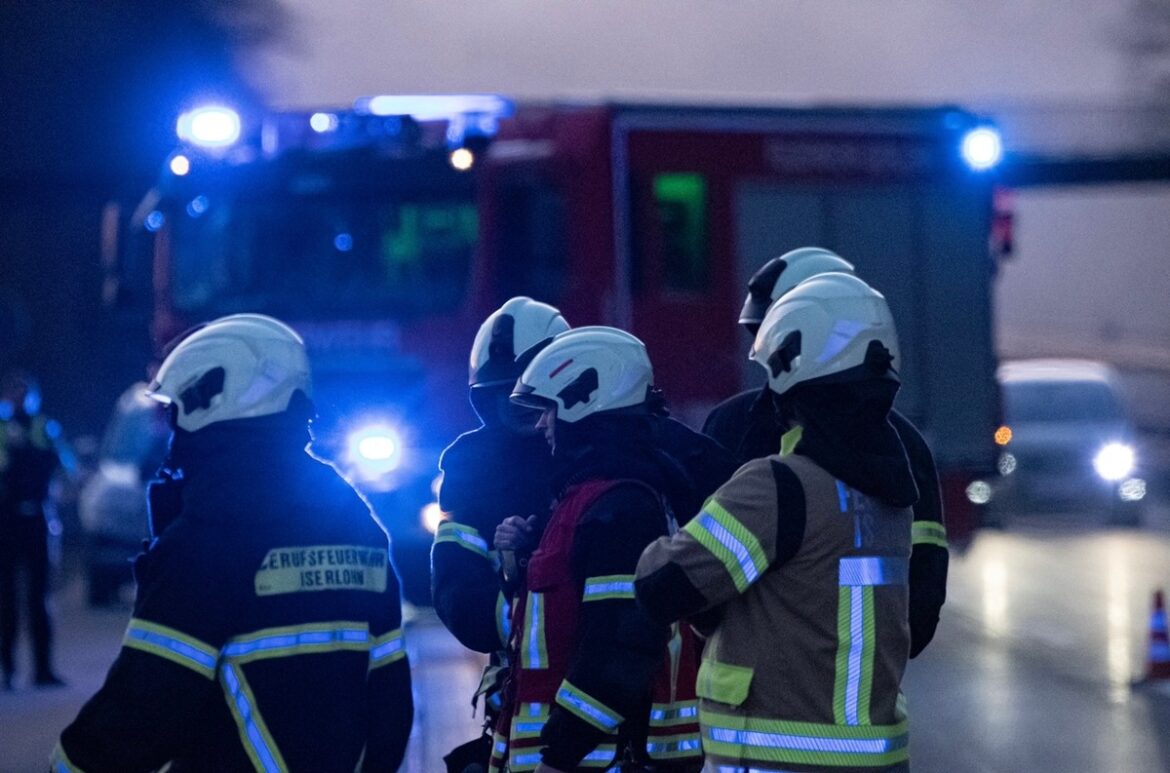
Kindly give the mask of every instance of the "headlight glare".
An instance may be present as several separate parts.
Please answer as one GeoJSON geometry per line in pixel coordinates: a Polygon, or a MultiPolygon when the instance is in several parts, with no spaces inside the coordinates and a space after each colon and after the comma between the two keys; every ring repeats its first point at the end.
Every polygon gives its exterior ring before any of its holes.
{"type": "Polygon", "coordinates": [[[1117,481],[1123,479],[1133,471],[1135,463],[1135,456],[1133,448],[1125,444],[1113,442],[1106,445],[1098,452],[1093,461],[1094,467],[1099,476],[1107,481],[1117,481]]]}

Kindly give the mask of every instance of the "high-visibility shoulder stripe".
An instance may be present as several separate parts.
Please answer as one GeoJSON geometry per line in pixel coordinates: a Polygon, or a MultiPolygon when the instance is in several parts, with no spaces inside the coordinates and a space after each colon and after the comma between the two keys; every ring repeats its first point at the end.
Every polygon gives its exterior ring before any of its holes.
{"type": "Polygon", "coordinates": [[[566,679],[562,683],[556,695],[556,703],[586,722],[607,733],[614,733],[623,720],[622,716],[599,701],[573,685],[566,679]]]}
{"type": "Polygon", "coordinates": [[[52,773],[85,773],[82,769],[74,764],[69,758],[65,752],[59,740],[54,748],[50,760],[50,769],[52,773]]]}
{"type": "Polygon", "coordinates": [[[175,629],[136,618],[131,618],[123,640],[123,646],[153,654],[188,668],[210,679],[214,679],[219,658],[219,651],[196,638],[175,629]]]}
{"type": "Polygon", "coordinates": [[[395,629],[390,632],[374,639],[370,651],[370,670],[398,661],[407,657],[401,629],[395,629]]]}
{"type": "Polygon", "coordinates": [[[703,510],[683,528],[724,565],[740,593],[758,579],[767,568],[767,561],[763,548],[755,535],[713,498],[705,505],[703,510]]]}
{"type": "Polygon", "coordinates": [[[913,521],[912,526],[912,544],[932,544],[947,549],[948,544],[945,526],[939,523],[930,521],[913,521]]]}
{"type": "Polygon", "coordinates": [[[239,666],[226,660],[220,674],[221,681],[227,695],[229,708],[236,722],[241,741],[256,770],[266,773],[280,773],[289,770],[259,711],[255,697],[239,666]]]}
{"type": "Polygon", "coordinates": [[[584,585],[582,600],[587,602],[616,599],[634,599],[634,575],[628,575],[616,575],[598,576],[587,578],[584,585]]]}
{"type": "Polygon", "coordinates": [[[222,650],[223,657],[240,662],[278,657],[343,650],[366,651],[370,645],[370,635],[366,623],[340,621],[265,629],[232,639],[222,650]]]}
{"type": "Polygon", "coordinates": [[[436,531],[435,544],[451,542],[487,559],[489,547],[486,539],[474,528],[470,526],[451,521],[442,521],[436,531]]]}

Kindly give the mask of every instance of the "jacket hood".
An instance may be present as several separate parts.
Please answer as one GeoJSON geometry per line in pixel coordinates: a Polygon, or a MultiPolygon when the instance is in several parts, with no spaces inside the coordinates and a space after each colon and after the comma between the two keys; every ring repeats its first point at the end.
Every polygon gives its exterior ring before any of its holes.
{"type": "Polygon", "coordinates": [[[898,387],[897,383],[888,379],[875,378],[845,383],[804,382],[779,399],[778,412],[803,426],[803,433],[793,452],[807,456],[841,481],[865,494],[897,507],[908,507],[917,502],[919,494],[903,445],[888,418],[898,387]]]}

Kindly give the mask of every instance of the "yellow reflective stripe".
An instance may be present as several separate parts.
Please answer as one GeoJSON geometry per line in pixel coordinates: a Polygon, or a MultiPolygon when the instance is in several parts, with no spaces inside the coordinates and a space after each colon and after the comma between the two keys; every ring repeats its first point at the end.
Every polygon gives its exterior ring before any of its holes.
{"type": "Polygon", "coordinates": [[[406,657],[406,652],[403,639],[402,629],[395,629],[385,634],[373,639],[370,651],[370,663],[369,668],[372,670],[399,661],[406,657]]]}
{"type": "Polygon", "coordinates": [[[689,700],[663,704],[657,703],[652,704],[650,715],[650,727],[666,727],[695,722],[698,720],[698,700],[689,700]]]}
{"type": "Polygon", "coordinates": [[[947,549],[948,544],[945,526],[939,523],[930,521],[913,521],[912,526],[912,544],[931,544],[947,549]]]}
{"type": "Polygon", "coordinates": [[[444,521],[439,524],[436,534],[435,544],[450,542],[455,544],[487,559],[489,547],[485,538],[474,528],[470,526],[451,521],[444,521]]]}
{"type": "Polygon", "coordinates": [[[544,629],[544,594],[529,591],[525,610],[523,636],[521,643],[521,665],[526,668],[533,669],[548,669],[548,659],[544,629]]]}
{"type": "Polygon", "coordinates": [[[265,629],[232,639],[224,647],[222,653],[224,657],[240,663],[269,658],[345,650],[356,651],[367,651],[370,647],[370,636],[366,622],[337,621],[295,626],[276,627],[265,629]]]}
{"type": "Polygon", "coordinates": [[[50,770],[54,773],[85,773],[82,769],[76,766],[68,757],[59,741],[58,741],[53,750],[50,760],[50,770]]]}
{"type": "Polygon", "coordinates": [[[507,646],[511,635],[511,606],[509,601],[501,590],[497,597],[495,617],[498,636],[502,646],[507,646]]]}
{"type": "Polygon", "coordinates": [[[562,683],[556,695],[556,703],[584,721],[607,733],[614,733],[623,720],[622,716],[565,679],[562,683]]]}
{"type": "Polygon", "coordinates": [[[257,770],[266,773],[279,773],[289,770],[280,753],[278,748],[260,714],[256,700],[239,667],[231,661],[226,661],[220,672],[221,682],[227,695],[227,702],[236,723],[243,747],[257,770]]]}
{"type": "Polygon", "coordinates": [[[839,767],[875,767],[892,765],[909,759],[908,723],[904,720],[894,725],[877,726],[873,725],[854,726],[758,719],[725,715],[704,711],[702,717],[703,748],[708,754],[739,759],[839,767]]]}
{"type": "Polygon", "coordinates": [[[834,720],[839,725],[870,725],[869,707],[871,696],[876,635],[875,631],[874,586],[841,586],[839,590],[837,635],[838,641],[834,687],[834,720]]]}
{"type": "Polygon", "coordinates": [[[782,435],[779,451],[779,455],[783,457],[791,455],[802,438],[803,428],[801,425],[796,425],[782,435]]]}
{"type": "Polygon", "coordinates": [[[754,534],[716,501],[712,498],[697,516],[687,523],[683,528],[723,564],[737,588],[742,594],[767,568],[768,564],[764,550],[754,534]]]}
{"type": "Polygon", "coordinates": [[[210,679],[214,679],[220,652],[206,643],[172,628],[136,618],[131,618],[123,640],[123,646],[153,654],[188,668],[210,679]]]}
{"type": "Polygon", "coordinates": [[[510,738],[514,740],[539,736],[550,715],[550,705],[543,703],[528,703],[522,705],[520,710],[514,715],[510,728],[510,738]]]}
{"type": "Polygon", "coordinates": [[[634,575],[629,573],[624,575],[611,575],[591,577],[585,580],[582,598],[583,602],[589,602],[616,599],[634,599],[634,575]]]}
{"type": "Polygon", "coordinates": [[[653,735],[648,738],[646,745],[647,752],[652,759],[671,759],[689,756],[697,756],[701,750],[701,740],[699,731],[691,732],[666,736],[659,736],[653,735]]]}

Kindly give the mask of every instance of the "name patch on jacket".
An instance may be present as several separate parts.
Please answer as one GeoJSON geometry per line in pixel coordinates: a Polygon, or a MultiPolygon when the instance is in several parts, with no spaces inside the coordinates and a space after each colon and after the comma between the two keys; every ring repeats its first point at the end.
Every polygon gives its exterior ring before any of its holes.
{"type": "Polygon", "coordinates": [[[347,545],[322,545],[278,548],[269,551],[255,576],[255,593],[260,596],[327,590],[362,590],[383,593],[387,586],[388,556],[386,549],[347,545]]]}

